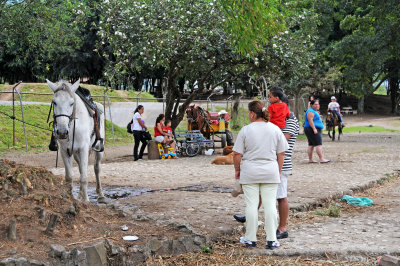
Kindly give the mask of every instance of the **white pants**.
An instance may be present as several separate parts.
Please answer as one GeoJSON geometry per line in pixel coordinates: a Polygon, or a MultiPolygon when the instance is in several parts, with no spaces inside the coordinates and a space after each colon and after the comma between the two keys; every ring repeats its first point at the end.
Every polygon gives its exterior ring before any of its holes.
{"type": "Polygon", "coordinates": [[[261,195],[262,200],[262,204],[264,208],[265,220],[264,222],[265,224],[264,228],[266,233],[266,237],[267,241],[276,241],[276,231],[278,224],[277,219],[276,198],[278,183],[257,183],[255,184],[243,184],[242,186],[246,203],[246,208],[245,212],[246,218],[246,229],[245,238],[250,241],[257,241],[257,237],[256,235],[258,227],[258,213],[259,195],[261,195]]]}

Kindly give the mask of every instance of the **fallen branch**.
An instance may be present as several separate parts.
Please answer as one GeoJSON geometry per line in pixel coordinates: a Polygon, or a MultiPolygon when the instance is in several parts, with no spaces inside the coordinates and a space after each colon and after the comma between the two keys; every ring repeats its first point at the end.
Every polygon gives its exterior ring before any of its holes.
{"type": "Polygon", "coordinates": [[[107,237],[100,237],[98,238],[97,238],[89,240],[76,242],[65,245],[68,246],[79,244],[85,243],[93,241],[103,239],[107,237]]]}

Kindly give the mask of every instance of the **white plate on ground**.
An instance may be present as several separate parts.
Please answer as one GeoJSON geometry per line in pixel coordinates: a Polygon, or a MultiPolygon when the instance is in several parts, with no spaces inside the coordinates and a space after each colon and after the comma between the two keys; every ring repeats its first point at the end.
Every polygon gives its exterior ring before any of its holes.
{"type": "Polygon", "coordinates": [[[130,241],[134,241],[138,240],[138,236],[125,236],[124,235],[123,240],[130,241]]]}

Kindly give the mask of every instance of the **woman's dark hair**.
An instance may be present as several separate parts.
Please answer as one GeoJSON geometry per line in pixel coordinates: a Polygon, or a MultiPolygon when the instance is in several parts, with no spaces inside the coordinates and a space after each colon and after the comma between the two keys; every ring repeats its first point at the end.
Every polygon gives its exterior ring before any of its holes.
{"type": "Polygon", "coordinates": [[[316,100],[311,100],[310,102],[310,106],[316,104],[314,103],[319,102],[319,99],[314,99],[316,100]]]}
{"type": "Polygon", "coordinates": [[[277,86],[274,86],[270,88],[271,95],[272,94],[274,97],[278,97],[281,101],[282,99],[283,98],[285,94],[284,95],[283,89],[277,86]]]}
{"type": "Polygon", "coordinates": [[[269,112],[263,103],[259,101],[253,101],[248,104],[248,110],[253,112],[256,114],[257,120],[258,118],[262,118],[268,122],[269,120],[269,112]],[[264,108],[264,112],[263,110],[264,108]]]}
{"type": "Polygon", "coordinates": [[[155,126],[157,126],[157,124],[166,116],[163,114],[159,114],[159,115],[156,119],[155,126]]]}
{"type": "Polygon", "coordinates": [[[139,110],[143,108],[143,105],[138,105],[134,112],[135,113],[139,111],[139,110]]]}

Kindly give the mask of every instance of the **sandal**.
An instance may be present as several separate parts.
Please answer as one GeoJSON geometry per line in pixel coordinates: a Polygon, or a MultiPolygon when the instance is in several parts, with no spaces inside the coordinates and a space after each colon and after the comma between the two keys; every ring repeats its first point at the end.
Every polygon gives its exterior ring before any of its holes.
{"type": "Polygon", "coordinates": [[[322,161],[319,163],[328,163],[332,161],[328,160],[326,161],[322,161]]]}

